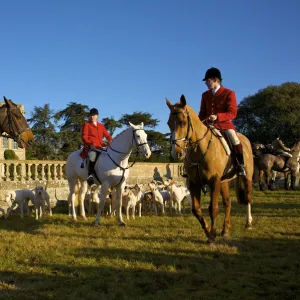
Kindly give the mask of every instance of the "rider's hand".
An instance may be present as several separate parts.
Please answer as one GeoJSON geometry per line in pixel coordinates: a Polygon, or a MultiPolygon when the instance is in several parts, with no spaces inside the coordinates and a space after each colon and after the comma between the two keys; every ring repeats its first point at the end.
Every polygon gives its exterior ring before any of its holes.
{"type": "Polygon", "coordinates": [[[208,119],[208,120],[213,122],[213,121],[217,120],[217,115],[210,115],[208,119]]]}

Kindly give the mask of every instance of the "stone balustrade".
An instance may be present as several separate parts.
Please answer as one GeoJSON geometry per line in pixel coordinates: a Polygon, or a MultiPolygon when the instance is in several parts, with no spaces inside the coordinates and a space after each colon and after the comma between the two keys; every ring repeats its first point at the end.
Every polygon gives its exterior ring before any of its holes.
{"type": "Polygon", "coordinates": [[[65,171],[65,161],[54,161],[42,160],[44,161],[36,160],[0,160],[0,182],[10,182],[47,181],[66,180],[65,171]]]}
{"type": "MultiPolygon", "coordinates": [[[[65,169],[66,161],[38,160],[0,160],[0,190],[20,189],[27,188],[33,188],[37,185],[44,185],[47,183],[48,188],[59,188],[68,189],[68,183],[66,177],[65,169]]],[[[127,182],[128,184],[143,183],[147,183],[154,179],[162,181],[167,178],[171,178],[180,182],[184,182],[184,178],[180,176],[183,172],[183,164],[179,163],[158,163],[136,162],[130,170],[130,174],[127,182]]]]}

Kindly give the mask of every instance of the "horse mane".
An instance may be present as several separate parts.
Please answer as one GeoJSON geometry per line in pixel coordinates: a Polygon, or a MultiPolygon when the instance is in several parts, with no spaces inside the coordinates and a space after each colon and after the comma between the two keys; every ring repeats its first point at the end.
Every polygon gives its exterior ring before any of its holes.
{"type": "Polygon", "coordinates": [[[111,143],[113,143],[115,139],[116,139],[120,136],[124,134],[127,130],[131,128],[132,127],[129,127],[125,129],[116,135],[113,139],[111,143]]]}

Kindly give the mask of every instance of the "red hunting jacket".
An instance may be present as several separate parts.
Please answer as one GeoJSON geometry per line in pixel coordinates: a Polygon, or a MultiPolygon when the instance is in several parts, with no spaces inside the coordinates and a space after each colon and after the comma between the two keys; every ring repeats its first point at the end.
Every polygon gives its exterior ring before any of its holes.
{"type": "Polygon", "coordinates": [[[214,114],[218,116],[218,118],[214,124],[217,128],[221,130],[232,129],[236,131],[234,126],[231,121],[236,118],[237,112],[237,106],[236,97],[234,92],[228,89],[221,86],[214,96],[211,90],[206,91],[202,95],[201,105],[200,108],[199,117],[202,121],[207,118],[211,115],[214,114]]]}
{"type": "Polygon", "coordinates": [[[87,157],[89,151],[91,146],[93,146],[98,149],[99,149],[104,146],[105,146],[105,144],[102,139],[104,136],[109,142],[113,140],[112,139],[111,135],[109,134],[103,124],[97,122],[97,125],[96,125],[90,121],[84,124],[82,130],[82,138],[84,145],[84,147],[80,155],[83,158],[87,157]]]}

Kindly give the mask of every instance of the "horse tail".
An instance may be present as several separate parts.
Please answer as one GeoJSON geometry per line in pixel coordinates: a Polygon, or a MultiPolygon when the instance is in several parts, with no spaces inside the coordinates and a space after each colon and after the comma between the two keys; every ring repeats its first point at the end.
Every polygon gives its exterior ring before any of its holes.
{"type": "Polygon", "coordinates": [[[252,204],[252,181],[243,176],[237,176],[237,177],[235,180],[235,190],[237,198],[238,203],[241,204],[247,205],[248,204],[252,204]]]}

